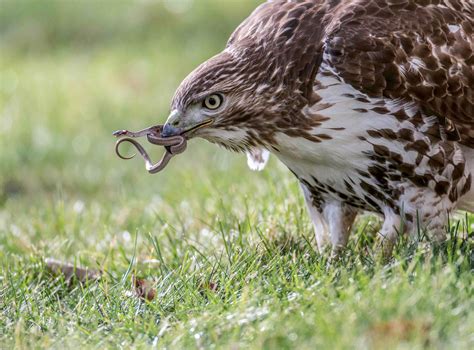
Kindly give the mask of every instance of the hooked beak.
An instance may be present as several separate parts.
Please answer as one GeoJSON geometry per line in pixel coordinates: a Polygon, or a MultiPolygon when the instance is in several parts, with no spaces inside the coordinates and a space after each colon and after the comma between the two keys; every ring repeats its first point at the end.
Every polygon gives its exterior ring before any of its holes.
{"type": "Polygon", "coordinates": [[[175,127],[171,126],[168,122],[164,124],[161,134],[162,137],[169,137],[181,135],[183,132],[184,131],[180,128],[175,127]]]}
{"type": "Polygon", "coordinates": [[[162,137],[184,136],[188,138],[191,134],[197,130],[212,124],[214,119],[207,119],[201,122],[195,123],[191,122],[186,125],[180,126],[181,122],[181,113],[175,109],[170,115],[163,127],[161,134],[162,137]]]}

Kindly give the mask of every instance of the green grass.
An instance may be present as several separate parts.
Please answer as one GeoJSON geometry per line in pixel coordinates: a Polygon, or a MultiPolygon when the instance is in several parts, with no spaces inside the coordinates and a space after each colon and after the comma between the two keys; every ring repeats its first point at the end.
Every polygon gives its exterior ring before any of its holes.
{"type": "Polygon", "coordinates": [[[122,128],[139,129],[165,120],[171,95],[180,81],[192,68],[222,48],[226,37],[259,1],[195,1],[188,10],[178,15],[165,7],[164,2],[111,2],[21,1],[1,1],[0,7],[0,348],[149,348],[307,348],[439,348],[468,349],[474,346],[473,244],[472,236],[474,216],[460,216],[451,223],[453,235],[444,247],[433,247],[426,241],[400,241],[392,264],[380,265],[375,234],[380,223],[371,215],[359,218],[348,249],[340,261],[330,263],[316,252],[312,229],[296,181],[274,158],[262,174],[248,171],[245,156],[230,153],[198,140],[192,141],[185,153],[174,159],[164,173],[148,176],[140,159],[124,163],[114,155],[111,131],[122,128]],[[47,273],[43,259],[50,257],[106,271],[98,283],[70,284],[47,273]],[[152,281],[158,295],[152,302],[143,302],[130,295],[132,273],[152,281]],[[216,291],[205,286],[216,285],[216,291]]]}

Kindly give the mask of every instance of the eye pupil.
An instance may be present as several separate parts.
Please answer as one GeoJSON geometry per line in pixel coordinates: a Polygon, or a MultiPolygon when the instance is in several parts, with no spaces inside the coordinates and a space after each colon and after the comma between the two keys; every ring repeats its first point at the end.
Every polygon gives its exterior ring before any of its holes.
{"type": "Polygon", "coordinates": [[[209,96],[204,100],[203,105],[206,108],[212,110],[219,108],[222,102],[222,97],[219,95],[214,94],[209,96]]]}

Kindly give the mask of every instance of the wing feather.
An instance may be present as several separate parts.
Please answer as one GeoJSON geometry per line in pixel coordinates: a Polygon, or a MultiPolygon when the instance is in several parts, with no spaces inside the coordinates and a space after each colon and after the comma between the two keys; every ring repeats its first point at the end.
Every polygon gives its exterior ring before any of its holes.
{"type": "Polygon", "coordinates": [[[415,102],[427,115],[435,115],[445,122],[446,130],[450,130],[459,137],[461,142],[474,148],[474,52],[474,4],[470,1],[457,0],[419,1],[410,0],[390,1],[367,0],[354,2],[346,7],[334,21],[325,41],[325,60],[344,81],[372,97],[382,97],[405,100],[410,103],[415,102]]]}

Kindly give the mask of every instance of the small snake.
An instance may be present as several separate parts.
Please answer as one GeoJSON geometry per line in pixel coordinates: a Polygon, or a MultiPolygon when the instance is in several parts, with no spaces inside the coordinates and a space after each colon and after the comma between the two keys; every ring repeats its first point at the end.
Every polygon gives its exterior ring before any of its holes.
{"type": "Polygon", "coordinates": [[[172,157],[185,151],[187,146],[187,139],[183,136],[174,136],[165,138],[161,136],[163,125],[157,125],[137,132],[133,132],[126,130],[120,130],[113,133],[114,136],[121,137],[116,143],[115,148],[115,152],[121,159],[128,160],[134,158],[135,154],[129,157],[126,157],[121,154],[119,150],[120,145],[125,142],[131,143],[138,151],[145,161],[146,168],[149,173],[154,174],[160,172],[165,168],[172,157]],[[143,137],[146,136],[149,142],[156,145],[165,146],[165,152],[161,160],[154,165],[148,154],[141,144],[133,138],[143,137]]]}

